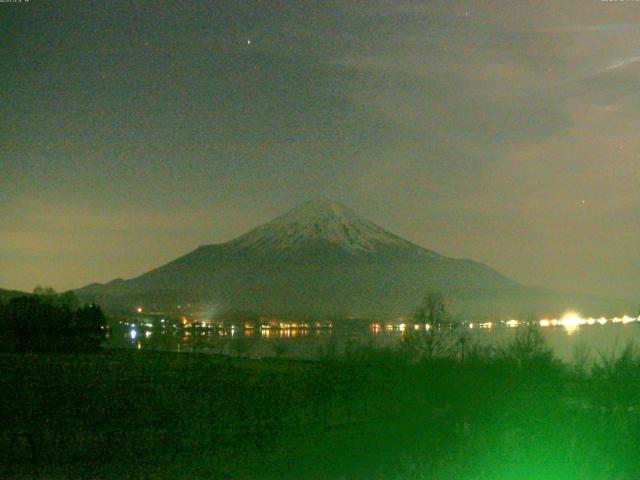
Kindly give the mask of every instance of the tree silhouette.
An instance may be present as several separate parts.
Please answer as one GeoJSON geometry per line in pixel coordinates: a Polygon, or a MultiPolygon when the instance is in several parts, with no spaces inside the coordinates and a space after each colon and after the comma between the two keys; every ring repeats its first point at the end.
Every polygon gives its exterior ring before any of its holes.
{"type": "Polygon", "coordinates": [[[429,292],[423,299],[421,303],[416,310],[413,317],[415,323],[424,323],[428,324],[432,327],[437,327],[449,320],[449,316],[447,310],[445,301],[443,295],[439,292],[429,292]]]}
{"type": "Polygon", "coordinates": [[[32,295],[13,298],[0,311],[0,349],[20,352],[49,351],[94,351],[99,349],[106,336],[107,324],[106,317],[97,305],[87,305],[78,309],[78,301],[71,291],[58,296],[53,290],[37,287],[32,295]]]}
{"type": "Polygon", "coordinates": [[[427,360],[439,355],[449,353],[452,347],[452,339],[448,329],[443,329],[443,325],[450,320],[443,295],[438,292],[428,292],[413,314],[413,323],[422,327],[418,330],[408,329],[404,334],[401,341],[401,350],[410,358],[416,360],[427,360]]]}

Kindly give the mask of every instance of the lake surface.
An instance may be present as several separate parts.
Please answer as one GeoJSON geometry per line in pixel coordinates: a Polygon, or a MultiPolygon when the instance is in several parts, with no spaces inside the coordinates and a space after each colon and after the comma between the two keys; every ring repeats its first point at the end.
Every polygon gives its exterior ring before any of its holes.
{"type": "MultiPolygon", "coordinates": [[[[358,345],[369,345],[375,347],[391,347],[398,344],[409,328],[421,329],[426,327],[401,324],[384,324],[344,321],[337,324],[325,323],[320,326],[291,324],[258,328],[247,328],[242,325],[193,328],[175,328],[135,318],[113,325],[109,340],[110,347],[247,356],[254,358],[280,356],[288,358],[313,358],[332,353],[343,353],[348,349],[358,345]]],[[[558,320],[543,320],[536,322],[547,344],[559,359],[568,362],[574,361],[576,351],[589,352],[592,360],[602,355],[609,357],[619,355],[628,344],[633,342],[640,345],[640,319],[627,317],[612,319],[580,319],[574,316],[558,320]]],[[[512,320],[508,322],[460,325],[450,334],[454,337],[465,336],[470,342],[497,346],[507,344],[525,324],[512,320]]]]}

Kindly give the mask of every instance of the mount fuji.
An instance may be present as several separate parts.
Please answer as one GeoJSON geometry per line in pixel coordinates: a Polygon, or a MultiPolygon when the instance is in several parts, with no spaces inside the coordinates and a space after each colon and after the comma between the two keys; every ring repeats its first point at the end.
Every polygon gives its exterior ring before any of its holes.
{"type": "Polygon", "coordinates": [[[565,295],[545,289],[525,287],[483,264],[469,260],[449,258],[409,242],[364,219],[343,204],[327,201],[310,201],[226,243],[205,245],[160,267],[129,280],[118,279],[106,284],[93,284],[76,291],[81,298],[97,301],[105,305],[129,308],[141,304],[164,310],[179,303],[210,304],[221,310],[247,310],[268,314],[297,314],[342,317],[384,317],[409,313],[427,291],[440,291],[445,295],[454,313],[461,316],[488,316],[529,314],[575,306],[576,302],[594,303],[590,297],[565,295]]]}

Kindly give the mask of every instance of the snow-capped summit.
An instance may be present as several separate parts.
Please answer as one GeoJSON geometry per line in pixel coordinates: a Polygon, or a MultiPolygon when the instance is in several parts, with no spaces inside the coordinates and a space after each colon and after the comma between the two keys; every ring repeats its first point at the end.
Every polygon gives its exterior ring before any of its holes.
{"type": "Polygon", "coordinates": [[[381,246],[392,246],[404,248],[417,248],[416,246],[361,217],[349,208],[339,203],[325,200],[316,200],[304,203],[271,221],[252,230],[232,241],[228,245],[238,248],[267,248],[277,250],[283,250],[295,248],[310,242],[322,242],[332,244],[352,253],[365,252],[373,252],[381,246]]]}

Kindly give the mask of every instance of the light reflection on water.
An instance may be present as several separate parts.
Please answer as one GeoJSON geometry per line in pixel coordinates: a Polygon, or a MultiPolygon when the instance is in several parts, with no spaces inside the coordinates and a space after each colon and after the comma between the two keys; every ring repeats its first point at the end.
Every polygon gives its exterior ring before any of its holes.
{"type": "MultiPolygon", "coordinates": [[[[385,347],[396,346],[401,337],[412,330],[423,331],[432,328],[427,324],[361,324],[351,327],[318,328],[314,326],[279,328],[249,328],[242,326],[207,328],[175,329],[162,326],[154,328],[144,324],[128,323],[116,327],[108,342],[112,347],[185,352],[195,352],[258,357],[282,356],[293,358],[314,358],[329,351],[343,352],[348,345],[358,344],[385,347]]],[[[609,319],[584,319],[570,312],[560,319],[544,319],[534,323],[539,326],[547,344],[561,360],[571,362],[577,349],[591,349],[593,357],[601,354],[609,356],[618,354],[631,342],[640,343],[640,326],[635,324],[639,319],[626,316],[609,319]]],[[[469,323],[454,330],[453,335],[464,335],[470,341],[485,345],[498,345],[507,343],[525,323],[515,320],[503,322],[469,323]]]]}

